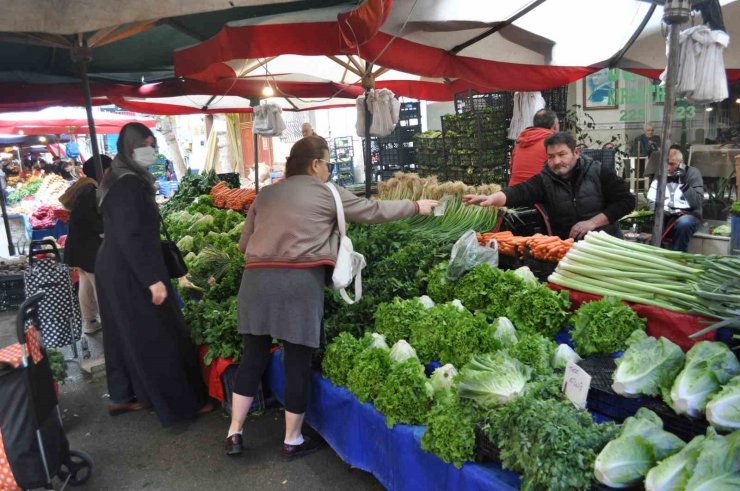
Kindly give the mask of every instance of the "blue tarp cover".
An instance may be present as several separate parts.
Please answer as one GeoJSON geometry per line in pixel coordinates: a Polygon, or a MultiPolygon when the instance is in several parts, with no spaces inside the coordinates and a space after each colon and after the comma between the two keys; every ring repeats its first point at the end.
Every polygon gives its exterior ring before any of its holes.
{"type": "MultiPolygon", "coordinates": [[[[422,451],[420,441],[425,430],[423,426],[397,425],[391,430],[387,428],[384,416],[369,403],[363,404],[346,388],[336,386],[315,371],[312,378],[311,398],[306,415],[306,422],[319,433],[346,463],[371,473],[388,489],[402,491],[457,490],[515,490],[520,488],[519,478],[516,473],[503,470],[498,463],[477,464],[467,463],[460,469],[444,462],[435,455],[422,451]]],[[[285,377],[282,361],[283,355],[280,350],[273,355],[269,372],[270,386],[276,398],[283,403],[285,377]]]]}

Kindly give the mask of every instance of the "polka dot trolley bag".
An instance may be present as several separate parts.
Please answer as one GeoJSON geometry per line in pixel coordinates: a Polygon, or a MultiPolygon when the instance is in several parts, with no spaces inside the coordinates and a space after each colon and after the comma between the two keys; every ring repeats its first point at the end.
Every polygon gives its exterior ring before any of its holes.
{"type": "Polygon", "coordinates": [[[40,303],[38,315],[42,334],[43,343],[46,348],[57,348],[70,345],[80,340],[82,332],[81,312],[78,299],[73,288],[69,269],[61,260],[58,249],[53,241],[45,240],[32,243],[29,255],[29,265],[25,273],[25,286],[27,298],[42,291],[46,294],[44,300],[40,303]]]}

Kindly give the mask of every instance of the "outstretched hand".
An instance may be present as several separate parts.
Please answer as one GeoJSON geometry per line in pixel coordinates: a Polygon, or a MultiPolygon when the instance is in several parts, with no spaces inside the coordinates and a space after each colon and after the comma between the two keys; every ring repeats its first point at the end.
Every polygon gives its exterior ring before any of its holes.
{"type": "Polygon", "coordinates": [[[496,206],[496,202],[493,195],[464,195],[463,198],[463,202],[466,206],[477,205],[483,207],[487,207],[496,206]]]}

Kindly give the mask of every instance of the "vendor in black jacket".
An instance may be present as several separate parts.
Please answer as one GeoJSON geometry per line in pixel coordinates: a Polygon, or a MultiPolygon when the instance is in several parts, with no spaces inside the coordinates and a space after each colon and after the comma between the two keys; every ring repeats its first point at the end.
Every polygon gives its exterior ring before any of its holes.
{"type": "Polygon", "coordinates": [[[578,240],[591,230],[603,230],[615,236],[621,236],[617,220],[634,210],[635,200],[626,183],[611,170],[600,163],[580,154],[573,136],[567,132],[558,132],[545,139],[547,161],[541,172],[526,181],[488,196],[469,195],[464,197],[466,205],[521,207],[541,203],[546,210],[554,234],[564,239],[570,237],[578,240]]]}

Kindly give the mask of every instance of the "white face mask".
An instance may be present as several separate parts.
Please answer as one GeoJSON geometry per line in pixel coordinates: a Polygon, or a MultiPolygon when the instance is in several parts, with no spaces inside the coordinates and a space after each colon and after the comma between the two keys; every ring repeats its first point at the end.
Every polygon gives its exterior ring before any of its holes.
{"type": "Polygon", "coordinates": [[[156,152],[154,148],[150,146],[135,148],[133,156],[135,162],[139,165],[144,168],[148,168],[153,164],[155,160],[156,152]]]}

